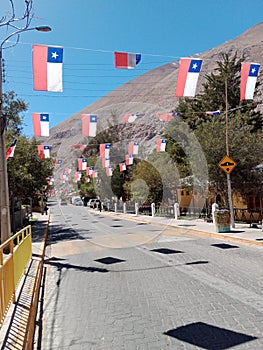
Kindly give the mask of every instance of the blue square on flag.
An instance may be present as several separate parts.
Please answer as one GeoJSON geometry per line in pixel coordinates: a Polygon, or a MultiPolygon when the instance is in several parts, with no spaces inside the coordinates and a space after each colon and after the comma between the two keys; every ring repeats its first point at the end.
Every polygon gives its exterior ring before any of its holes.
{"type": "Polygon", "coordinates": [[[110,148],[110,144],[106,144],[105,147],[105,149],[109,149],[110,148]]]}
{"type": "Polygon", "coordinates": [[[191,63],[189,67],[189,72],[198,72],[196,73],[200,72],[201,67],[202,63],[202,60],[197,60],[193,59],[192,58],[191,63]]]}
{"type": "Polygon", "coordinates": [[[258,73],[260,65],[258,64],[251,64],[250,67],[249,76],[257,77],[258,75],[258,73]]]}
{"type": "Polygon", "coordinates": [[[141,54],[136,54],[136,66],[141,60],[141,54]]]}
{"type": "Polygon", "coordinates": [[[48,55],[47,62],[54,63],[62,63],[63,61],[63,48],[52,47],[48,47],[48,55]]]}
{"type": "Polygon", "coordinates": [[[40,121],[43,122],[43,121],[46,122],[44,121],[48,122],[49,120],[49,114],[40,114],[40,121]]]}
{"type": "Polygon", "coordinates": [[[90,118],[90,122],[97,122],[97,116],[95,115],[91,115],[90,118]]]}

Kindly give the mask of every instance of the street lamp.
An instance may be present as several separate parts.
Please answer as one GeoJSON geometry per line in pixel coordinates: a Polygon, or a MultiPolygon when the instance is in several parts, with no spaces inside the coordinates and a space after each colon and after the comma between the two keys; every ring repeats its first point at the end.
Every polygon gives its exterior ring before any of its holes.
{"type": "Polygon", "coordinates": [[[5,242],[11,235],[10,215],[9,200],[8,177],[7,172],[6,151],[5,138],[6,116],[3,112],[3,86],[2,88],[3,80],[3,61],[2,57],[3,49],[10,47],[10,46],[4,48],[4,44],[13,36],[17,36],[17,41],[13,46],[18,43],[20,33],[31,30],[35,30],[43,32],[47,32],[51,31],[51,28],[47,26],[41,26],[37,27],[29,28],[24,28],[16,31],[7,36],[0,44],[0,199],[1,231],[1,243],[5,242]]]}

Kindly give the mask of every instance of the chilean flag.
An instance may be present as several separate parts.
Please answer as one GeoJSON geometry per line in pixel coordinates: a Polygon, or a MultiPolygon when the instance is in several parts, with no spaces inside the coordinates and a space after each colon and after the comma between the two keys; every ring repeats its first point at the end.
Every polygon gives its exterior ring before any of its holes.
{"type": "Polygon", "coordinates": [[[217,111],[206,111],[205,113],[208,115],[220,115],[220,110],[215,110],[217,111]]]}
{"type": "Polygon", "coordinates": [[[78,170],[81,171],[86,170],[87,166],[87,159],[85,158],[79,158],[78,161],[78,170]]]}
{"type": "Polygon", "coordinates": [[[62,160],[60,159],[56,160],[58,159],[55,160],[55,165],[62,164],[62,160]]]}
{"type": "Polygon", "coordinates": [[[40,45],[33,45],[33,70],[34,86],[34,90],[61,92],[63,91],[62,84],[62,77],[63,47],[51,47],[40,45]]]}
{"type": "Polygon", "coordinates": [[[157,152],[165,152],[166,146],[166,141],[167,143],[166,139],[161,139],[157,141],[157,152]]]}
{"type": "Polygon", "coordinates": [[[87,114],[83,114],[81,115],[82,119],[82,136],[87,136],[94,137],[96,136],[97,124],[97,116],[95,115],[87,114]]]}
{"type": "Polygon", "coordinates": [[[178,76],[176,90],[176,97],[186,96],[190,97],[194,97],[195,95],[196,88],[199,75],[201,69],[202,61],[201,59],[183,58],[181,58],[180,61],[178,76]]]}
{"type": "Polygon", "coordinates": [[[49,146],[39,145],[38,146],[38,150],[39,158],[42,159],[46,158],[50,158],[50,148],[49,146]]]}
{"type": "Polygon", "coordinates": [[[121,162],[123,163],[119,163],[120,172],[125,171],[126,170],[126,166],[125,162],[121,162]]]}
{"type": "Polygon", "coordinates": [[[74,149],[78,149],[83,151],[86,147],[85,145],[71,145],[73,146],[69,146],[74,149]]]}
{"type": "Polygon", "coordinates": [[[45,113],[32,113],[33,124],[34,134],[35,137],[42,136],[49,136],[49,114],[45,113]]]}
{"type": "Polygon", "coordinates": [[[260,66],[260,64],[256,63],[242,63],[241,66],[241,70],[240,91],[240,98],[241,102],[242,100],[253,99],[256,83],[259,70],[260,66]]]}
{"type": "Polygon", "coordinates": [[[122,120],[122,122],[126,122],[131,123],[135,121],[138,117],[140,115],[136,114],[125,114],[125,115],[122,120]]]}
{"type": "Polygon", "coordinates": [[[9,157],[13,157],[14,156],[14,152],[16,147],[16,140],[14,140],[9,148],[7,149],[6,154],[6,161],[9,157]]]}
{"type": "Polygon", "coordinates": [[[86,171],[86,175],[91,176],[92,176],[94,171],[94,167],[92,166],[91,166],[87,168],[86,171]]]}
{"type": "Polygon", "coordinates": [[[127,154],[125,159],[126,161],[126,165],[129,166],[127,165],[132,165],[133,163],[133,154],[128,154],[128,156],[127,154]]]}
{"type": "Polygon", "coordinates": [[[131,69],[135,68],[137,64],[141,61],[141,54],[128,53],[122,52],[114,52],[114,58],[115,68],[118,68],[131,69]]]}
{"type": "Polygon", "coordinates": [[[106,158],[102,158],[102,167],[105,168],[109,167],[110,165],[110,158],[108,157],[106,158]]]}
{"type": "Polygon", "coordinates": [[[112,176],[112,166],[108,166],[106,169],[106,175],[108,176],[112,176]]]}
{"type": "Polygon", "coordinates": [[[80,171],[77,171],[74,176],[74,177],[73,181],[76,182],[77,182],[81,179],[81,175],[82,175],[80,171]]]}
{"type": "Polygon", "coordinates": [[[91,177],[93,178],[97,178],[98,176],[98,170],[94,170],[91,177]]]}
{"type": "Polygon", "coordinates": [[[103,158],[108,158],[109,156],[110,148],[110,144],[108,143],[106,144],[100,144],[100,156],[101,158],[105,157],[103,158]]]}
{"type": "Polygon", "coordinates": [[[131,154],[135,154],[137,155],[138,153],[139,145],[140,144],[136,141],[133,142],[133,141],[129,143],[128,148],[128,153],[131,154]]]}
{"type": "Polygon", "coordinates": [[[161,120],[162,121],[167,122],[173,119],[174,118],[174,114],[170,113],[166,114],[160,113],[158,115],[157,113],[157,118],[161,120]]]}

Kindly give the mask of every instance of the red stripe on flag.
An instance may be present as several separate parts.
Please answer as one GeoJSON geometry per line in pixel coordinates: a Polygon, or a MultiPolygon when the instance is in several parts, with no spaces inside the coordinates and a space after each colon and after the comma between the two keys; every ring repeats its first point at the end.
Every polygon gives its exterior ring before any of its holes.
{"type": "Polygon", "coordinates": [[[48,87],[47,86],[47,53],[48,49],[47,46],[45,46],[33,45],[33,68],[34,86],[34,90],[38,90],[47,91],[48,87]]]}
{"type": "Polygon", "coordinates": [[[88,114],[83,114],[81,115],[82,119],[82,136],[89,136],[89,129],[90,115],[88,114]]]}
{"type": "Polygon", "coordinates": [[[34,113],[32,115],[33,122],[34,136],[41,136],[41,132],[40,119],[40,114],[34,113]]]}
{"type": "Polygon", "coordinates": [[[114,52],[115,67],[118,68],[127,68],[128,66],[128,53],[116,52],[114,52]]]}
{"type": "Polygon", "coordinates": [[[191,60],[192,59],[181,59],[179,69],[177,82],[176,89],[176,97],[184,96],[184,92],[186,80],[189,68],[189,64],[191,60]]]}
{"type": "Polygon", "coordinates": [[[245,100],[246,98],[246,89],[247,83],[250,67],[250,63],[242,63],[241,70],[240,90],[240,100],[245,100]]]}

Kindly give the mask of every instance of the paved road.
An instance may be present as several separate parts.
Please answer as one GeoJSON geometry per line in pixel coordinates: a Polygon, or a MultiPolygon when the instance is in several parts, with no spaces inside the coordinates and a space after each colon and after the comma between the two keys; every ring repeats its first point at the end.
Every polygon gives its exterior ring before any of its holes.
{"type": "Polygon", "coordinates": [[[43,325],[42,334],[37,343],[39,349],[50,350],[68,349],[119,350],[201,349],[263,349],[263,280],[262,267],[263,252],[261,248],[201,237],[190,233],[178,234],[171,227],[163,228],[149,224],[125,220],[89,210],[85,207],[62,206],[52,203],[51,209],[50,242],[47,251],[43,312],[43,325]]]}

